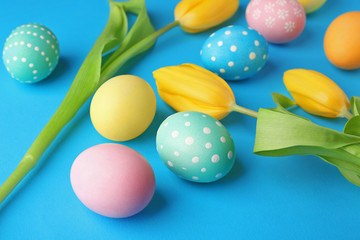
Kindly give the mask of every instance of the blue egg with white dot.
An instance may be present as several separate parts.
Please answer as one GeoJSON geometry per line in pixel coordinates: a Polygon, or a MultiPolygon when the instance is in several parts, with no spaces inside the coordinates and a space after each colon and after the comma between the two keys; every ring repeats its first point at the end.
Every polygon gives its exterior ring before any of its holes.
{"type": "Polygon", "coordinates": [[[230,171],[234,164],[235,160],[235,147],[232,138],[226,128],[217,120],[209,115],[198,112],[190,111],[176,113],[167,118],[159,127],[156,138],[156,144],[159,155],[166,167],[178,176],[189,181],[205,183],[213,182],[222,178],[230,171]]]}
{"type": "Polygon", "coordinates": [[[38,82],[44,79],[54,71],[59,59],[59,44],[57,38],[51,30],[45,26],[37,23],[33,23],[20,26],[13,30],[6,40],[3,51],[3,61],[7,70],[13,78],[21,82],[30,83],[38,82]]]}
{"type": "Polygon", "coordinates": [[[210,35],[203,45],[200,53],[202,62],[205,68],[217,74],[225,80],[240,80],[248,78],[252,76],[262,69],[268,58],[268,44],[264,37],[255,30],[247,27],[236,25],[225,27],[217,31],[210,35]]]}

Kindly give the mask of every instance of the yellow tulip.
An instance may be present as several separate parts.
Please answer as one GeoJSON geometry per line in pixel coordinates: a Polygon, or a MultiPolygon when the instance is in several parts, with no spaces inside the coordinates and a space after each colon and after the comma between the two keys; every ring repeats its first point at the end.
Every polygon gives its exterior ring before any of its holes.
{"type": "Polygon", "coordinates": [[[292,96],[297,104],[304,110],[311,114],[329,118],[342,117],[350,118],[353,115],[349,112],[350,106],[349,99],[340,87],[336,83],[326,76],[316,71],[303,69],[293,69],[285,72],[283,78],[285,86],[292,96]]]}
{"type": "Polygon", "coordinates": [[[182,0],[177,5],[174,12],[175,16],[175,20],[179,22],[182,29],[187,32],[191,33],[195,33],[203,31],[220,24],[228,19],[234,15],[237,10],[239,6],[239,0],[182,0]]]}
{"type": "Polygon", "coordinates": [[[235,98],[230,86],[221,78],[215,74],[203,68],[193,64],[184,64],[177,66],[163,67],[153,72],[154,77],[157,85],[159,95],[164,101],[177,111],[196,111],[205,113],[219,120],[225,117],[232,111],[237,111],[251,116],[256,117],[256,112],[236,105],[235,98]]]}

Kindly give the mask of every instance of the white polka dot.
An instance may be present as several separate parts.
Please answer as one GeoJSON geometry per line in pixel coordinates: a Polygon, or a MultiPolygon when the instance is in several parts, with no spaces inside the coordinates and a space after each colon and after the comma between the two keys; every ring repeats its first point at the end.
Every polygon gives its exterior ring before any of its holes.
{"type": "Polygon", "coordinates": [[[223,41],[218,41],[217,44],[219,47],[223,45],[223,41]]]}
{"type": "Polygon", "coordinates": [[[244,35],[248,35],[248,32],[247,31],[243,31],[242,34],[244,35]]]}
{"type": "Polygon", "coordinates": [[[43,50],[41,53],[42,56],[45,56],[45,52],[43,50]]]}
{"type": "Polygon", "coordinates": [[[11,44],[9,44],[10,49],[13,45],[11,44]]]}
{"type": "Polygon", "coordinates": [[[15,61],[18,59],[15,55],[13,58],[14,62],[15,61]]]}
{"type": "Polygon", "coordinates": [[[34,28],[38,28],[38,26],[36,25],[33,26],[34,28]]]}
{"type": "Polygon", "coordinates": [[[233,155],[233,152],[231,151],[229,151],[227,155],[228,157],[228,159],[232,159],[233,155]]]}
{"type": "Polygon", "coordinates": [[[27,34],[31,34],[31,32],[29,31],[27,31],[27,34]]]}
{"type": "Polygon", "coordinates": [[[17,46],[18,44],[18,42],[14,42],[14,45],[17,46]]]}
{"type": "Polygon", "coordinates": [[[202,168],[201,171],[201,172],[205,173],[203,172],[206,172],[206,168],[202,168]]]}
{"type": "Polygon", "coordinates": [[[20,45],[24,45],[25,44],[23,40],[22,42],[21,40],[20,45]]]}
{"type": "Polygon", "coordinates": [[[51,35],[51,32],[49,31],[46,32],[50,35],[51,35]]]}
{"type": "Polygon", "coordinates": [[[174,152],[174,154],[177,158],[180,154],[179,152],[174,152]]]}
{"type": "Polygon", "coordinates": [[[203,114],[202,117],[206,118],[206,115],[203,114]]]}
{"type": "Polygon", "coordinates": [[[33,79],[35,80],[39,77],[36,76],[34,76],[33,79]]]}
{"type": "Polygon", "coordinates": [[[6,67],[7,71],[10,71],[10,68],[8,67],[6,67]]]}
{"type": "Polygon", "coordinates": [[[212,144],[208,142],[208,143],[205,144],[205,146],[208,150],[209,149],[212,147],[212,144]]]}
{"type": "Polygon", "coordinates": [[[172,162],[170,161],[167,162],[170,167],[173,167],[174,166],[172,162]]]}
{"type": "Polygon", "coordinates": [[[190,115],[189,113],[185,113],[186,114],[182,115],[186,117],[190,115]]]}
{"type": "Polygon", "coordinates": [[[6,62],[7,62],[8,65],[10,62],[10,60],[8,58],[6,62]]]}
{"type": "Polygon", "coordinates": [[[215,163],[219,162],[220,158],[218,154],[216,154],[212,156],[211,159],[212,162],[215,163]]]}
{"type": "Polygon", "coordinates": [[[237,50],[237,47],[234,45],[233,44],[230,48],[231,51],[234,52],[237,50]]]}
{"type": "Polygon", "coordinates": [[[18,32],[15,32],[14,35],[18,35],[18,32]]]}
{"type": "Polygon", "coordinates": [[[44,36],[42,35],[39,36],[41,37],[39,38],[44,39],[44,36]]]}
{"type": "Polygon", "coordinates": [[[29,47],[33,46],[29,43],[27,45],[27,47],[31,48],[29,47]]]}
{"type": "Polygon", "coordinates": [[[30,27],[31,27],[31,24],[28,24],[25,26],[30,27]]]}
{"type": "Polygon", "coordinates": [[[22,58],[21,60],[22,62],[26,62],[26,58],[22,58]]]}
{"type": "Polygon", "coordinates": [[[267,56],[265,53],[263,56],[263,60],[265,60],[267,56]]]}
{"type": "Polygon", "coordinates": [[[225,35],[230,35],[231,34],[231,30],[230,32],[229,30],[225,32],[225,35]]]}
{"type": "Polygon", "coordinates": [[[260,44],[258,40],[255,40],[254,42],[255,46],[259,46],[259,44],[260,44]]]}
{"type": "Polygon", "coordinates": [[[202,55],[202,50],[200,50],[200,55],[202,55]]]}
{"type": "Polygon", "coordinates": [[[45,30],[43,27],[39,28],[43,31],[45,30]]]}
{"type": "Polygon", "coordinates": [[[35,65],[32,63],[30,63],[29,66],[31,68],[35,65]]]}
{"type": "Polygon", "coordinates": [[[39,51],[39,47],[36,46],[34,49],[35,51],[39,51]]]}
{"type": "Polygon", "coordinates": [[[45,59],[48,63],[49,59],[47,56],[45,59]]]}
{"type": "Polygon", "coordinates": [[[216,59],[215,55],[214,57],[213,55],[211,58],[212,61],[215,61],[216,59]]]}
{"type": "Polygon", "coordinates": [[[207,46],[209,49],[211,46],[210,42],[207,46]]]}
{"type": "MultiPolygon", "coordinates": [[[[56,55],[58,52],[58,50],[55,50],[56,55]]],[[[59,57],[58,55],[57,58],[59,57]]]]}
{"type": "Polygon", "coordinates": [[[24,31],[21,31],[20,34],[24,34],[24,31]]]}
{"type": "Polygon", "coordinates": [[[203,131],[205,134],[210,134],[211,133],[211,129],[207,127],[205,127],[204,126],[203,131]]]}
{"type": "Polygon", "coordinates": [[[198,163],[199,161],[199,157],[193,157],[192,160],[193,163],[198,163]]]}
{"type": "Polygon", "coordinates": [[[228,62],[228,66],[231,67],[235,66],[234,65],[234,63],[235,62],[232,61],[228,62]]]}
{"type": "Polygon", "coordinates": [[[212,37],[216,34],[214,33],[213,33],[209,36],[212,37]]]}
{"type": "Polygon", "coordinates": [[[163,149],[163,145],[160,145],[160,149],[163,149]]]}
{"type": "Polygon", "coordinates": [[[222,73],[225,73],[225,69],[220,69],[221,74],[222,73]]]}
{"type": "Polygon", "coordinates": [[[256,54],[253,52],[252,51],[249,55],[250,60],[254,60],[256,58],[256,54]]]}
{"type": "Polygon", "coordinates": [[[33,70],[33,74],[36,74],[38,71],[37,70],[33,70]]]}
{"type": "Polygon", "coordinates": [[[167,122],[164,124],[165,128],[168,124],[168,122],[167,122]]]}
{"type": "Polygon", "coordinates": [[[246,66],[244,69],[244,71],[248,71],[249,69],[250,68],[246,66]]]}
{"type": "Polygon", "coordinates": [[[53,50],[55,47],[54,45],[51,46],[53,50]]]}
{"type": "Polygon", "coordinates": [[[190,126],[192,124],[189,122],[185,122],[185,126],[190,126]]]}
{"type": "Polygon", "coordinates": [[[263,68],[261,67],[260,67],[256,70],[259,71],[263,68]]]}
{"type": "Polygon", "coordinates": [[[179,134],[179,132],[175,130],[175,132],[174,130],[171,134],[173,138],[176,138],[179,134]]]}
{"type": "Polygon", "coordinates": [[[192,179],[195,180],[199,180],[199,177],[195,176],[193,176],[192,179]]]}
{"type": "Polygon", "coordinates": [[[33,36],[37,36],[38,34],[34,32],[33,35],[33,36]]]}
{"type": "Polygon", "coordinates": [[[220,127],[222,127],[222,124],[218,121],[216,121],[216,124],[220,127]]]}
{"type": "Polygon", "coordinates": [[[226,138],[222,136],[220,139],[221,142],[224,143],[226,142],[226,138]]]}
{"type": "Polygon", "coordinates": [[[52,35],[52,38],[55,39],[55,37],[56,36],[52,35]]]}
{"type": "Polygon", "coordinates": [[[242,77],[238,76],[233,77],[236,79],[240,79],[242,77]]]}
{"type": "Polygon", "coordinates": [[[215,178],[219,178],[224,174],[220,173],[217,173],[215,176],[215,178]]]}
{"type": "Polygon", "coordinates": [[[186,171],[187,169],[188,168],[182,167],[182,169],[186,171]]]}
{"type": "Polygon", "coordinates": [[[51,66],[52,64],[53,63],[49,62],[48,66],[51,66]]]}
{"type": "Polygon", "coordinates": [[[194,139],[192,137],[188,137],[185,139],[185,143],[188,145],[192,145],[194,143],[194,139]]]}

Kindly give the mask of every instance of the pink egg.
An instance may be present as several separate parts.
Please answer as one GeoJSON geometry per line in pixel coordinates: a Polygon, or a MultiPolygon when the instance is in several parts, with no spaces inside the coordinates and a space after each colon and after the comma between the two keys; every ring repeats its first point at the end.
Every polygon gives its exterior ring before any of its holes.
{"type": "Polygon", "coordinates": [[[151,166],[145,158],[138,152],[121,144],[107,143],[91,147],[82,152],[75,160],[72,166],[70,176],[72,188],[79,199],[84,205],[93,211],[104,216],[115,218],[122,218],[131,216],[139,212],[145,208],[153,197],[155,186],[155,178],[153,170],[151,166]]]}
{"type": "Polygon", "coordinates": [[[251,0],[246,9],[246,19],[249,26],[263,35],[268,42],[275,43],[284,43],[292,41],[300,35],[305,27],[306,15],[302,6],[297,0],[251,0]]]}

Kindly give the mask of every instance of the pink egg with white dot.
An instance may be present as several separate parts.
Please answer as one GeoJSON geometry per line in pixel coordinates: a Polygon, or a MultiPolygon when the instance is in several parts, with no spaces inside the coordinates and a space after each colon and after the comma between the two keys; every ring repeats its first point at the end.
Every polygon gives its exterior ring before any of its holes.
{"type": "Polygon", "coordinates": [[[148,161],[138,152],[124,145],[112,143],[107,143],[91,147],[82,152],[75,160],[72,166],[70,176],[72,187],[76,195],[83,204],[91,210],[101,215],[114,218],[125,218],[136,214],[145,208],[152,199],[155,189],[155,178],[153,170],[148,161]]]}
{"type": "Polygon", "coordinates": [[[246,9],[246,19],[249,26],[262,34],[269,43],[284,43],[289,42],[297,38],[302,32],[305,26],[306,18],[305,12],[301,4],[295,0],[251,0],[246,9]]]}

